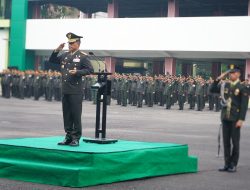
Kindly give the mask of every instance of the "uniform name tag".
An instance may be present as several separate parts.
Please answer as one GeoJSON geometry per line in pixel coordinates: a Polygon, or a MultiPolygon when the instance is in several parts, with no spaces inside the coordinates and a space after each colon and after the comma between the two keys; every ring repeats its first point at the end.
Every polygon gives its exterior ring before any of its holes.
{"type": "Polygon", "coordinates": [[[73,58],[73,62],[80,62],[80,59],[79,58],[75,58],[74,60],[73,58]]]}

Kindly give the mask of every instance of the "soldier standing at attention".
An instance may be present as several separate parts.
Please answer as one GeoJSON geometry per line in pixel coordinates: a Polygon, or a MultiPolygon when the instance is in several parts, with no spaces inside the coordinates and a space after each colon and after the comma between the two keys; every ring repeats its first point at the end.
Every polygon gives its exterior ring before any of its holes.
{"type": "Polygon", "coordinates": [[[197,105],[197,111],[202,111],[204,108],[204,102],[203,104],[204,98],[204,84],[203,79],[199,78],[198,81],[197,86],[196,84],[196,89],[195,93],[197,105]]]}
{"type": "Polygon", "coordinates": [[[128,82],[127,77],[125,74],[123,77],[121,88],[122,92],[121,97],[121,105],[125,107],[127,106],[128,96],[128,90],[129,92],[128,85],[129,85],[128,82]]]}
{"type": "Polygon", "coordinates": [[[153,107],[154,102],[155,98],[154,100],[155,94],[155,83],[153,78],[151,77],[150,76],[148,84],[147,93],[148,107],[153,107]]]}
{"type": "Polygon", "coordinates": [[[143,97],[145,90],[145,84],[143,80],[142,76],[137,77],[139,78],[137,81],[137,85],[136,89],[137,93],[137,99],[136,97],[137,101],[137,107],[140,108],[142,107],[143,101],[143,97]]]}
{"type": "Polygon", "coordinates": [[[131,104],[132,106],[136,106],[137,104],[136,87],[137,89],[137,81],[135,76],[133,76],[131,82],[131,89],[130,87],[131,91],[131,104]]]}
{"type": "Polygon", "coordinates": [[[26,83],[25,85],[26,82],[25,79],[26,81],[25,73],[21,71],[19,75],[18,86],[18,96],[20,99],[24,99],[24,93],[26,83]]]}
{"type": "Polygon", "coordinates": [[[46,83],[46,89],[47,99],[45,100],[50,101],[52,101],[53,91],[53,87],[54,83],[53,85],[54,81],[53,74],[54,73],[50,72],[49,71],[46,83]]]}
{"type": "Polygon", "coordinates": [[[185,88],[184,79],[182,78],[180,78],[180,80],[178,84],[178,98],[179,110],[183,110],[184,109],[185,95],[185,88]]]}
{"type": "Polygon", "coordinates": [[[172,90],[173,92],[172,88],[173,88],[171,79],[169,79],[171,78],[167,79],[164,89],[164,92],[163,93],[165,97],[166,103],[166,109],[171,109],[172,101],[173,101],[172,98],[173,100],[172,95],[172,90]]]}
{"type": "Polygon", "coordinates": [[[214,99],[214,95],[215,94],[211,93],[211,89],[213,82],[214,81],[210,78],[209,82],[208,80],[208,85],[207,92],[208,96],[209,110],[214,110],[215,100],[214,101],[215,97],[214,99]]]}
{"type": "Polygon", "coordinates": [[[163,77],[162,76],[159,82],[159,98],[160,106],[164,106],[165,102],[164,95],[163,94],[165,86],[165,82],[163,77]]]}
{"type": "Polygon", "coordinates": [[[248,107],[248,94],[246,90],[245,86],[240,83],[240,69],[231,65],[230,70],[226,72],[221,74],[214,82],[211,89],[211,93],[216,93],[221,92],[222,100],[222,105],[223,105],[221,113],[222,129],[223,133],[224,155],[224,159],[225,163],[224,167],[220,168],[219,171],[223,172],[227,171],[228,172],[236,172],[239,158],[240,144],[240,130],[243,126],[243,122],[245,119],[248,107]],[[230,79],[228,82],[224,82],[219,86],[219,82],[228,74],[230,79]]]}
{"type": "Polygon", "coordinates": [[[190,79],[188,89],[188,97],[190,106],[189,109],[194,109],[195,107],[195,96],[196,86],[194,82],[194,79],[190,79]]]}
{"type": "Polygon", "coordinates": [[[12,80],[12,76],[10,70],[7,70],[5,75],[4,78],[4,92],[5,90],[4,94],[5,96],[3,97],[7,98],[10,98],[11,94],[11,88],[12,80]]]}
{"type": "Polygon", "coordinates": [[[68,45],[69,51],[62,54],[58,56],[59,52],[64,48],[65,43],[60,44],[58,48],[54,50],[51,56],[49,61],[55,63],[60,64],[61,68],[62,78],[62,105],[63,109],[64,129],[66,133],[66,137],[65,137],[64,141],[58,143],[58,145],[62,145],[79,146],[79,139],[81,138],[82,132],[81,116],[82,114],[82,105],[83,89],[82,76],[91,74],[94,71],[92,66],[85,53],[79,50],[80,45],[82,36],[78,36],[72,33],[68,33],[66,36],[68,39],[68,45]]]}
{"type": "Polygon", "coordinates": [[[34,100],[39,100],[40,95],[41,83],[41,79],[40,75],[38,71],[35,71],[34,78],[33,86],[34,90],[34,100]]]}
{"type": "Polygon", "coordinates": [[[117,88],[117,105],[121,105],[122,99],[122,91],[121,86],[122,88],[122,81],[123,83],[122,78],[120,75],[118,78],[117,84],[116,82],[117,88]]]}

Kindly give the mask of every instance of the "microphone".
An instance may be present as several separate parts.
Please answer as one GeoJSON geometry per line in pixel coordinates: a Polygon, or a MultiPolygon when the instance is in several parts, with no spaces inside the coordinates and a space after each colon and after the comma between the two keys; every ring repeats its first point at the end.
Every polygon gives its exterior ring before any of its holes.
{"type": "Polygon", "coordinates": [[[89,52],[89,55],[93,57],[94,57],[98,64],[99,68],[99,72],[101,72],[100,69],[100,63],[101,61],[104,65],[104,72],[107,72],[106,65],[106,63],[92,52],[89,52]]]}

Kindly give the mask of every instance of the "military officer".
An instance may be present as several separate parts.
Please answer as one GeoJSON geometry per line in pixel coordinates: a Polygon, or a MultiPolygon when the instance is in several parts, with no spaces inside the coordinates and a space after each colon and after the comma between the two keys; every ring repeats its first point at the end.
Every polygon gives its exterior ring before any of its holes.
{"type": "Polygon", "coordinates": [[[40,95],[41,83],[41,78],[38,71],[35,71],[34,76],[33,89],[34,87],[34,100],[39,100],[40,95]]]}
{"type": "Polygon", "coordinates": [[[205,95],[204,83],[203,79],[199,78],[201,79],[198,79],[198,82],[196,86],[195,96],[196,96],[197,107],[197,111],[202,111],[204,108],[204,95],[205,97],[204,93],[205,95]]]}
{"type": "Polygon", "coordinates": [[[121,87],[122,91],[121,98],[121,105],[125,107],[127,106],[128,100],[128,94],[129,88],[128,90],[129,86],[127,78],[127,75],[126,77],[124,74],[121,87]]]}
{"type": "Polygon", "coordinates": [[[207,93],[208,96],[209,110],[214,110],[215,101],[213,100],[215,99],[213,94],[211,93],[211,89],[213,81],[211,78],[210,78],[207,84],[208,84],[207,93]]]}
{"type": "Polygon", "coordinates": [[[4,76],[3,83],[4,81],[4,97],[6,98],[10,98],[11,94],[12,77],[10,70],[7,70],[4,76]]]}
{"type": "Polygon", "coordinates": [[[61,68],[62,78],[62,105],[63,109],[64,129],[66,133],[66,137],[65,137],[64,141],[58,143],[58,145],[62,145],[79,146],[79,139],[81,138],[82,132],[81,116],[82,112],[82,105],[83,89],[82,76],[91,74],[94,71],[92,66],[85,53],[79,50],[80,45],[82,36],[79,36],[73,33],[67,33],[66,36],[68,39],[68,45],[69,51],[65,52],[60,55],[58,55],[60,51],[62,51],[65,45],[65,43],[60,44],[58,48],[54,50],[49,60],[51,62],[55,63],[60,64],[61,68]]]}
{"type": "Polygon", "coordinates": [[[136,94],[137,84],[136,76],[134,76],[131,81],[131,89],[130,87],[131,91],[131,104],[132,106],[136,106],[137,104],[137,98],[136,94]]]}
{"type": "Polygon", "coordinates": [[[154,100],[155,94],[155,83],[152,77],[151,76],[148,80],[147,95],[148,107],[153,107],[154,102],[155,98],[154,100]]]}
{"type": "Polygon", "coordinates": [[[18,89],[19,93],[18,91],[18,96],[20,99],[24,99],[24,92],[26,83],[25,82],[26,78],[25,77],[25,73],[24,72],[20,72],[19,77],[18,83],[20,83],[18,85],[19,89],[18,87],[19,91],[18,89]]]}
{"type": "Polygon", "coordinates": [[[143,97],[145,89],[145,84],[143,80],[142,76],[139,76],[139,79],[137,81],[137,86],[136,88],[137,96],[136,100],[137,98],[137,107],[140,108],[142,107],[143,101],[143,97]]]}
{"type": "Polygon", "coordinates": [[[185,88],[184,79],[182,78],[180,78],[180,80],[178,84],[178,89],[177,87],[178,91],[178,98],[179,110],[183,110],[184,109],[185,97],[185,88]]]}
{"type": "Polygon", "coordinates": [[[240,77],[241,73],[239,68],[232,65],[229,71],[221,74],[214,82],[210,92],[216,93],[221,92],[222,102],[223,108],[222,106],[221,116],[223,136],[224,152],[224,157],[225,163],[224,167],[220,168],[219,171],[236,172],[238,162],[239,158],[240,144],[240,130],[243,125],[243,121],[245,120],[246,114],[248,107],[248,94],[246,90],[245,86],[240,83],[240,77]],[[225,82],[218,86],[219,82],[228,74],[229,74],[230,81],[225,82]]]}
{"type": "Polygon", "coordinates": [[[173,99],[172,97],[173,97],[172,93],[173,89],[172,91],[173,88],[171,79],[169,79],[171,78],[167,79],[164,89],[163,95],[165,96],[166,104],[166,109],[171,109],[171,107],[173,99]]]}
{"type": "Polygon", "coordinates": [[[196,86],[193,79],[191,79],[189,80],[188,93],[188,97],[190,106],[189,109],[194,109],[195,105],[195,96],[196,86]]]}

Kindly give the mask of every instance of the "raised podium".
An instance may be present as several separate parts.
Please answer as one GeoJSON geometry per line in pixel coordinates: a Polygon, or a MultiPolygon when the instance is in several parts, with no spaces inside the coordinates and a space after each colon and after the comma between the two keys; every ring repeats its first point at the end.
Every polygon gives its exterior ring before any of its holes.
{"type": "Polygon", "coordinates": [[[113,139],[107,139],[106,136],[106,128],[107,108],[107,96],[112,94],[111,93],[111,81],[108,80],[108,75],[110,75],[113,73],[101,72],[96,72],[98,73],[94,73],[94,75],[97,75],[98,79],[97,78],[97,83],[90,87],[93,89],[97,90],[96,112],[96,116],[95,133],[95,137],[94,139],[88,138],[84,138],[83,141],[86,142],[90,143],[107,144],[115,143],[119,140],[113,139]],[[102,109],[102,115],[101,112],[101,107],[102,109]]]}

